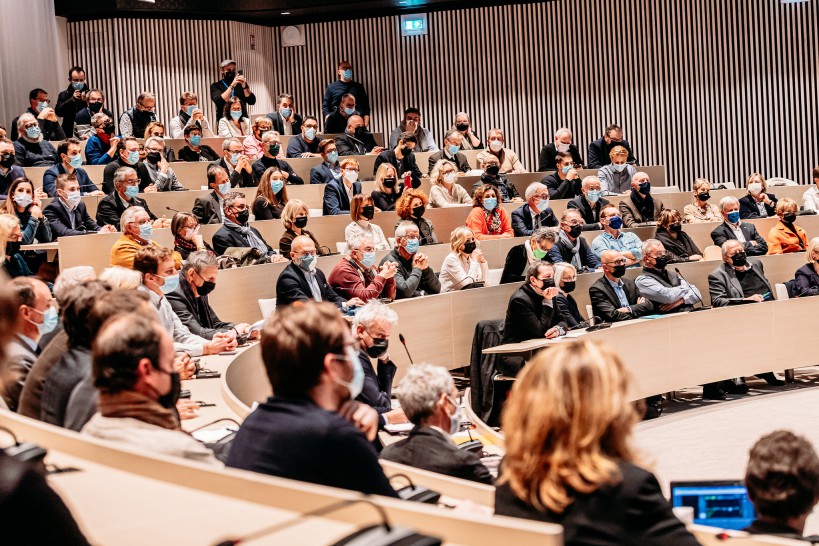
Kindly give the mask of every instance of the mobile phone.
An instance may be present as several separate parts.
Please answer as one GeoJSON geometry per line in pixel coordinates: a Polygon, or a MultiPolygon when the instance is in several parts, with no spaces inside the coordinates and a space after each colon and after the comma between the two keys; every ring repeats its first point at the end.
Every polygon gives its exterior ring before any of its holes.
{"type": "Polygon", "coordinates": [[[191,398],[191,393],[189,389],[184,389],[180,391],[179,398],[182,399],[187,399],[191,398]]]}
{"type": "Polygon", "coordinates": [[[243,71],[244,70],[238,70],[237,73],[238,75],[242,75],[244,74],[243,71]]]}

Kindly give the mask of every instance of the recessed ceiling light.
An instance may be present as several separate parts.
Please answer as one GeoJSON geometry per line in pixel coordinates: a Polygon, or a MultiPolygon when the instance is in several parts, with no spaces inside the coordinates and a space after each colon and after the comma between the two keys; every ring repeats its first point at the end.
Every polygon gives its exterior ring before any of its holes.
{"type": "Polygon", "coordinates": [[[288,12],[282,12],[281,15],[289,15],[292,13],[288,12]]]}

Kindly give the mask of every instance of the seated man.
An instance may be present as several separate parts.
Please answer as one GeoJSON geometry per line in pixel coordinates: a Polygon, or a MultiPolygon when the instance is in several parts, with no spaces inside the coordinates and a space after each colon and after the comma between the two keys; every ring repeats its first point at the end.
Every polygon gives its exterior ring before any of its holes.
{"type": "Polygon", "coordinates": [[[212,191],[209,195],[202,197],[197,197],[194,202],[192,213],[197,219],[200,225],[207,224],[218,224],[223,222],[224,216],[224,199],[231,191],[231,184],[229,178],[225,169],[217,165],[210,164],[207,168],[206,174],[208,186],[212,191]]]}
{"type": "Polygon", "coordinates": [[[392,251],[382,259],[380,266],[389,261],[394,262],[398,265],[395,273],[396,293],[396,299],[410,298],[426,294],[440,294],[441,286],[438,277],[429,265],[427,256],[417,251],[420,247],[418,226],[414,223],[409,221],[401,221],[397,227],[395,233],[395,245],[392,251]]]}
{"type": "Polygon", "coordinates": [[[25,173],[21,167],[15,164],[15,148],[13,143],[4,137],[0,137],[0,199],[5,199],[12,182],[18,178],[25,177],[25,173]]]}
{"type": "Polygon", "coordinates": [[[133,168],[136,172],[139,180],[139,191],[154,191],[154,188],[148,188],[153,184],[146,171],[143,161],[144,157],[144,146],[134,137],[128,137],[118,140],[117,145],[117,155],[115,160],[107,163],[103,171],[103,179],[102,186],[103,192],[109,195],[113,193],[115,189],[115,183],[114,178],[115,174],[120,168],[127,167],[133,168]]]}
{"type": "Polygon", "coordinates": [[[388,352],[389,338],[392,331],[396,326],[398,318],[396,313],[385,305],[377,301],[370,301],[358,310],[353,320],[352,331],[360,346],[358,357],[364,373],[364,382],[361,393],[356,397],[356,401],[366,404],[376,410],[379,415],[379,425],[407,423],[407,419],[402,409],[392,409],[391,397],[392,385],[397,368],[390,358],[388,352]],[[377,371],[370,359],[377,360],[377,371]]]}
{"type": "Polygon", "coordinates": [[[262,137],[262,156],[256,161],[252,165],[253,174],[258,184],[261,180],[266,170],[272,167],[278,168],[281,172],[285,179],[285,183],[289,185],[303,185],[304,181],[293,169],[286,161],[278,159],[281,149],[281,137],[279,133],[275,131],[268,131],[262,137]]]}
{"type": "Polygon", "coordinates": [[[212,451],[181,430],[175,406],[179,397],[181,385],[178,373],[173,368],[174,350],[171,338],[158,323],[136,314],[127,314],[111,319],[102,327],[94,344],[94,366],[95,384],[100,392],[99,412],[82,428],[82,433],[99,439],[126,444],[162,454],[181,457],[216,466],[221,466],[212,451]]]}
{"type": "Polygon", "coordinates": [[[215,252],[219,255],[224,255],[226,250],[233,247],[255,247],[263,257],[267,256],[274,262],[282,261],[280,256],[263,238],[259,231],[248,224],[249,212],[245,195],[238,192],[231,192],[224,199],[224,215],[222,227],[213,235],[212,244],[215,252]]]}
{"type": "Polygon", "coordinates": [[[219,154],[209,146],[201,144],[202,133],[202,129],[195,125],[190,125],[184,128],[184,138],[187,144],[179,151],[178,156],[180,161],[191,162],[208,162],[219,161],[219,154]]]}
{"type": "Polygon", "coordinates": [[[550,261],[549,252],[557,242],[560,230],[558,227],[551,228],[542,227],[535,230],[527,241],[512,247],[507,254],[500,282],[502,284],[521,282],[525,281],[528,268],[538,261],[550,261]]]}
{"type": "Polygon", "coordinates": [[[264,153],[262,142],[262,137],[268,132],[272,130],[272,121],[266,116],[260,116],[255,118],[253,125],[251,128],[252,133],[243,139],[244,154],[252,163],[259,159],[264,153]]]}
{"type": "Polygon", "coordinates": [[[620,202],[619,207],[625,227],[629,228],[633,227],[637,227],[641,224],[652,223],[656,222],[660,214],[664,209],[662,201],[651,196],[651,186],[648,174],[644,172],[640,172],[635,174],[632,178],[631,185],[632,189],[630,195],[626,197],[620,202]]]}
{"type": "Polygon", "coordinates": [[[785,430],[778,430],[765,435],[757,441],[751,449],[744,479],[749,498],[754,505],[755,519],[750,526],[743,530],[749,533],[767,535],[800,541],[805,540],[814,544],[819,542],[819,536],[803,537],[806,520],[819,500],[819,458],[812,445],[806,438],[785,430]]]}
{"type": "Polygon", "coordinates": [[[620,252],[616,250],[607,250],[602,252],[601,259],[603,276],[590,287],[589,292],[593,315],[599,317],[602,321],[610,323],[633,319],[652,314],[654,310],[653,304],[640,294],[634,281],[624,277],[626,270],[627,258],[620,252]]]}
{"type": "Polygon", "coordinates": [[[577,210],[567,209],[561,217],[559,240],[550,251],[550,258],[553,263],[565,261],[573,264],[578,273],[592,271],[600,267],[600,263],[587,242],[581,235],[583,219],[577,210]]]}
{"type": "Polygon", "coordinates": [[[117,231],[116,227],[110,224],[100,227],[88,214],[85,203],[81,200],[80,186],[75,174],[59,174],[56,179],[56,197],[43,210],[43,214],[47,219],[52,232],[55,238],[70,236],[83,235],[91,233],[111,233],[117,231]]]}
{"type": "Polygon", "coordinates": [[[521,162],[517,154],[512,150],[505,146],[505,136],[502,130],[498,128],[491,128],[487,135],[487,147],[476,155],[476,160],[481,164],[486,164],[486,160],[488,156],[495,156],[498,160],[499,172],[504,174],[513,173],[523,173],[528,172],[526,168],[521,162]]]}
{"type": "MultiPolygon", "coordinates": [[[[193,334],[209,340],[213,339],[214,335],[220,332],[229,333],[234,332],[237,336],[249,333],[250,325],[246,323],[237,323],[221,321],[210,305],[207,297],[216,287],[218,268],[215,256],[210,251],[197,251],[191,253],[183,263],[180,271],[179,284],[177,289],[165,295],[173,310],[182,323],[193,334]]],[[[260,331],[256,330],[249,335],[249,339],[254,339],[258,337],[260,331]]]]}
{"type": "Polygon", "coordinates": [[[258,185],[254,178],[252,170],[252,161],[248,156],[244,154],[244,148],[242,142],[239,138],[226,138],[222,143],[223,157],[218,161],[212,162],[211,165],[220,166],[228,173],[231,185],[231,187],[254,187],[258,185]]]}
{"type": "Polygon", "coordinates": [[[334,177],[325,184],[323,195],[323,203],[322,210],[324,216],[339,215],[350,215],[352,198],[362,193],[362,185],[359,179],[359,165],[356,159],[352,158],[346,158],[340,161],[340,171],[342,176],[338,179],[334,177]]]}
{"type": "Polygon", "coordinates": [[[608,205],[601,210],[600,219],[604,232],[595,237],[592,244],[592,252],[601,260],[603,252],[607,250],[616,250],[623,254],[627,261],[626,266],[630,267],[638,264],[642,258],[641,241],[635,233],[622,231],[623,221],[617,208],[613,205],[608,205]]]}
{"type": "Polygon", "coordinates": [[[554,142],[548,144],[543,147],[540,152],[539,157],[538,171],[557,170],[557,160],[556,156],[558,152],[571,154],[574,165],[582,166],[584,162],[582,157],[579,153],[578,147],[572,142],[573,138],[571,130],[565,127],[557,130],[554,136],[554,142]]]}
{"type": "Polygon", "coordinates": [[[12,120],[11,127],[10,140],[15,141],[27,133],[27,127],[21,129],[19,123],[20,118],[27,115],[36,118],[37,125],[40,129],[38,133],[47,141],[63,141],[67,136],[59,123],[55,109],[50,106],[51,102],[49,98],[48,92],[40,88],[35,88],[29,92],[29,101],[30,105],[24,114],[19,117],[12,120]]]}
{"type": "Polygon", "coordinates": [[[13,295],[15,311],[17,318],[14,336],[5,349],[5,358],[0,364],[0,395],[8,408],[13,411],[17,410],[20,395],[27,376],[41,350],[39,343],[41,337],[54,329],[59,321],[57,311],[52,305],[51,294],[47,285],[41,281],[32,277],[17,277],[9,282],[13,295]]]}
{"type": "Polygon", "coordinates": [[[643,243],[642,248],[644,265],[642,273],[637,278],[635,283],[639,291],[652,303],[655,314],[668,314],[691,310],[694,304],[702,301],[700,292],[695,286],[690,284],[675,273],[665,270],[670,260],[661,242],[655,239],[648,239],[643,243]]]}
{"type": "MultiPolygon", "coordinates": [[[[120,266],[133,270],[134,258],[138,251],[147,246],[159,246],[153,239],[153,228],[150,217],[142,207],[136,206],[130,206],[122,214],[119,227],[123,235],[112,245],[110,257],[112,266],[120,266]]],[[[181,266],[181,256],[174,251],[174,260],[176,268],[181,266]]]]}
{"type": "Polygon", "coordinates": [[[549,201],[550,195],[547,187],[541,183],[535,182],[528,186],[525,193],[526,203],[517,209],[513,211],[511,216],[514,233],[516,237],[529,236],[537,229],[541,227],[554,227],[559,225],[558,221],[549,205],[549,201]]]}
{"type": "Polygon", "coordinates": [[[449,371],[444,367],[427,364],[418,364],[411,367],[401,382],[398,399],[408,419],[415,425],[408,437],[386,447],[381,455],[382,459],[462,479],[488,484],[492,484],[492,476],[476,453],[459,449],[449,436],[460,431],[463,416],[458,401],[458,392],[449,371]]]}
{"type": "Polygon", "coordinates": [[[81,142],[75,138],[69,138],[62,142],[58,145],[57,152],[60,162],[48,169],[43,175],[43,190],[50,197],[54,197],[56,193],[56,179],[58,175],[67,173],[75,175],[79,184],[79,188],[82,195],[94,195],[101,196],[105,195],[89,177],[85,170],[80,167],[83,161],[81,153],[81,142]]]}
{"type": "Polygon", "coordinates": [[[204,115],[203,111],[198,105],[198,97],[193,92],[185,91],[180,96],[180,109],[178,115],[171,120],[169,126],[169,137],[175,139],[179,139],[188,134],[187,128],[194,128],[199,130],[199,135],[203,134],[208,137],[213,137],[214,134],[207,119],[204,115]]]}
{"type": "Polygon", "coordinates": [[[20,116],[17,120],[16,127],[20,134],[19,138],[15,140],[13,144],[16,164],[22,167],[51,167],[58,162],[57,152],[49,140],[45,139],[38,124],[37,119],[31,114],[27,113],[20,116]]]}
{"type": "Polygon", "coordinates": [[[99,112],[90,117],[91,134],[86,141],[85,150],[86,163],[89,165],[104,165],[116,159],[118,151],[118,146],[120,139],[114,135],[115,129],[113,121],[113,115],[109,115],[104,112],[99,112]]]}
{"type": "Polygon", "coordinates": [[[372,133],[368,131],[361,116],[355,115],[349,117],[345,131],[343,134],[335,138],[337,149],[339,156],[345,156],[378,155],[383,151],[383,147],[377,146],[372,133]]]}
{"type": "Polygon", "coordinates": [[[147,153],[146,158],[143,164],[153,187],[157,191],[186,191],[186,188],[178,180],[169,162],[164,156],[165,142],[164,138],[155,136],[147,138],[144,144],[147,153]]]}
{"type": "Polygon", "coordinates": [[[474,183],[472,189],[473,192],[485,184],[490,184],[495,188],[502,202],[510,202],[523,203],[523,201],[514,185],[509,183],[504,174],[499,172],[500,160],[495,156],[489,153],[480,164],[484,172],[481,175],[480,180],[474,183]]]}
{"type": "Polygon", "coordinates": [[[610,204],[608,200],[602,198],[601,184],[599,178],[595,176],[588,176],[582,179],[581,188],[581,194],[568,201],[567,208],[578,210],[586,223],[582,226],[582,231],[598,230],[603,229],[600,219],[600,215],[602,208],[610,204]]]}
{"type": "Polygon", "coordinates": [[[627,161],[636,163],[637,161],[632,152],[632,148],[628,141],[623,139],[623,129],[615,123],[606,128],[604,136],[590,143],[588,147],[588,161],[587,168],[591,169],[600,168],[610,163],[610,158],[609,153],[614,146],[622,146],[627,152],[627,161]]]}
{"type": "Polygon", "coordinates": [[[73,135],[66,134],[66,136],[73,136],[83,139],[87,139],[97,134],[95,128],[92,123],[92,119],[95,114],[100,113],[104,114],[110,119],[114,119],[113,113],[104,106],[105,98],[103,91],[99,89],[92,89],[87,92],[87,106],[81,108],[77,111],[73,129],[73,135]]]}
{"type": "Polygon", "coordinates": [[[603,194],[608,195],[624,194],[630,191],[632,179],[636,173],[636,169],[631,165],[627,163],[628,153],[624,147],[620,146],[614,146],[608,154],[610,156],[611,162],[600,168],[597,175],[601,183],[603,194]]]}
{"type": "Polygon", "coordinates": [[[739,200],[732,196],[725,196],[720,201],[719,206],[724,222],[713,230],[710,235],[714,244],[721,247],[727,240],[737,240],[742,244],[746,254],[750,256],[757,256],[766,255],[768,251],[768,246],[766,241],[758,232],[754,224],[740,221],[739,200]]]}
{"type": "Polygon", "coordinates": [[[404,118],[398,127],[394,128],[391,132],[389,138],[389,147],[395,148],[403,133],[411,133],[416,136],[418,147],[418,151],[425,152],[437,152],[438,148],[434,138],[429,130],[423,127],[421,121],[421,114],[419,109],[415,107],[408,107],[404,113],[404,118]]]}
{"type": "Polygon", "coordinates": [[[301,128],[301,133],[289,140],[286,153],[286,158],[295,158],[318,157],[321,155],[318,149],[320,140],[317,138],[318,128],[318,121],[315,117],[309,116],[305,118],[301,128]]]}
{"type": "Polygon", "coordinates": [[[581,194],[581,179],[577,170],[574,166],[574,161],[570,153],[559,152],[556,156],[557,166],[557,171],[544,176],[540,182],[547,186],[551,199],[573,199],[581,194]]]}
{"type": "Polygon", "coordinates": [[[319,144],[317,149],[323,159],[322,163],[311,168],[310,175],[310,184],[328,184],[334,181],[340,180],[342,176],[336,145],[333,139],[328,138],[322,140],[319,144]]]}
{"type": "Polygon", "coordinates": [[[279,309],[268,320],[261,335],[262,358],[274,394],[250,413],[243,422],[233,442],[226,466],[296,480],[391,497],[397,496],[380,466],[372,442],[377,434],[378,416],[373,409],[354,400],[361,393],[364,377],[349,326],[332,305],[311,303],[300,306],[289,306],[279,309]]]}
{"type": "MultiPolygon", "coordinates": [[[[565,334],[567,326],[561,320],[561,316],[553,300],[560,291],[555,285],[553,265],[547,262],[536,262],[528,269],[525,283],[515,291],[509,301],[502,332],[502,344],[517,343],[528,340],[542,338],[551,339],[565,334]]],[[[503,357],[498,360],[498,369],[505,375],[516,376],[524,364],[523,356],[512,355],[503,357]]]]}
{"type": "Polygon", "coordinates": [[[397,263],[390,261],[381,264],[379,271],[375,269],[376,252],[372,238],[366,235],[355,235],[346,242],[349,255],[339,261],[333,269],[329,277],[329,283],[338,294],[347,298],[358,298],[365,302],[375,299],[385,298],[391,301],[395,299],[396,291],[396,285],[394,277],[397,269],[397,263]]]}
{"type": "Polygon", "coordinates": [[[356,108],[356,98],[354,94],[348,93],[342,96],[338,109],[333,112],[325,118],[324,127],[324,135],[342,134],[347,125],[349,118],[354,115],[362,115],[356,108]]]}
{"type": "Polygon", "coordinates": [[[393,148],[382,151],[376,159],[374,166],[374,172],[377,172],[382,163],[387,163],[393,166],[396,170],[398,177],[403,180],[408,172],[410,173],[411,185],[414,190],[420,187],[422,178],[428,178],[428,176],[422,174],[417,164],[414,151],[417,146],[417,138],[413,133],[405,132],[400,135],[397,145],[393,148]]]}
{"type": "Polygon", "coordinates": [[[96,220],[99,225],[120,225],[120,219],[125,210],[131,207],[140,207],[148,216],[153,223],[153,227],[157,228],[170,227],[170,221],[165,218],[159,219],[151,212],[146,201],[138,197],[140,182],[136,171],[130,167],[121,167],[114,173],[114,192],[101,199],[98,205],[96,220]]]}
{"type": "Polygon", "coordinates": [[[300,134],[303,121],[301,116],[295,112],[294,105],[294,99],[292,95],[287,93],[280,93],[277,98],[276,110],[267,114],[272,124],[272,130],[287,136],[300,134]]]}
{"type": "Polygon", "coordinates": [[[452,163],[460,174],[467,173],[471,168],[466,156],[460,152],[463,141],[463,136],[461,132],[456,129],[450,129],[445,136],[442,149],[429,157],[428,164],[428,172],[431,173],[438,161],[443,160],[452,163]]]}
{"type": "Polygon", "coordinates": [[[306,235],[300,235],[292,240],[290,256],[291,262],[282,272],[279,276],[276,285],[277,306],[288,305],[295,302],[304,302],[313,300],[319,302],[330,302],[345,310],[364,304],[358,297],[347,300],[338,295],[328,283],[323,272],[316,268],[317,251],[314,241],[306,235]]]}

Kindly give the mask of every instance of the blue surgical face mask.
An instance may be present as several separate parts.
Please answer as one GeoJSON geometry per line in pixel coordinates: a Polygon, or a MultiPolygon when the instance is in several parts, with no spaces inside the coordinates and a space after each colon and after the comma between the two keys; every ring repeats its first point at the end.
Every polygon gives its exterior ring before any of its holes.
{"type": "Polygon", "coordinates": [[[59,316],[57,311],[53,306],[48,308],[45,312],[34,309],[37,312],[43,314],[43,322],[37,324],[38,332],[40,336],[46,335],[54,330],[57,326],[59,322],[59,316]]]}
{"type": "Polygon", "coordinates": [[[358,356],[352,348],[349,346],[345,348],[344,359],[350,362],[353,367],[353,378],[348,382],[338,379],[334,380],[339,384],[347,388],[350,394],[351,400],[356,398],[362,393],[365,376],[364,371],[358,356]]]}
{"type": "Polygon", "coordinates": [[[29,206],[33,201],[32,197],[25,193],[22,193],[14,195],[13,200],[15,204],[24,208],[29,206]]]}
{"type": "Polygon", "coordinates": [[[197,107],[197,105],[190,105],[186,107],[186,112],[188,116],[192,116],[193,112],[197,107]]]}
{"type": "Polygon", "coordinates": [[[342,71],[342,78],[347,80],[351,80],[352,78],[352,69],[346,69],[342,71]]]}
{"type": "Polygon", "coordinates": [[[315,139],[316,135],[316,129],[312,128],[309,128],[305,130],[305,134],[304,135],[306,139],[311,140],[315,139]]]}
{"type": "Polygon", "coordinates": [[[241,152],[239,153],[232,153],[231,156],[230,160],[231,164],[236,165],[238,162],[240,158],[241,154],[241,152]]]}
{"type": "Polygon", "coordinates": [[[589,202],[593,204],[597,203],[598,202],[601,196],[601,191],[599,190],[589,190],[587,194],[587,198],[589,202]]]}
{"type": "Polygon", "coordinates": [[[126,162],[127,161],[130,165],[134,165],[138,163],[140,158],[139,151],[133,151],[128,153],[126,162]]]}
{"type": "Polygon", "coordinates": [[[230,190],[230,182],[225,182],[223,183],[218,185],[219,191],[222,195],[227,195],[230,190]]]}
{"type": "Polygon", "coordinates": [[[344,108],[344,113],[348,116],[352,116],[355,112],[356,111],[355,108],[344,108]]]}
{"type": "Polygon", "coordinates": [[[450,155],[454,155],[458,153],[460,149],[460,146],[456,145],[449,145],[448,148],[450,155]]]}
{"type": "Polygon", "coordinates": [[[738,211],[734,211],[727,214],[727,218],[728,222],[732,224],[736,224],[740,219],[740,214],[738,211]]]}
{"type": "Polygon", "coordinates": [[[144,240],[152,240],[152,226],[150,222],[139,225],[140,237],[144,240]]]}
{"type": "Polygon", "coordinates": [[[618,172],[621,172],[626,169],[626,164],[624,163],[622,164],[615,164],[613,165],[614,169],[618,172]]]}
{"type": "Polygon", "coordinates": [[[305,271],[312,271],[316,268],[315,261],[316,257],[311,254],[307,254],[300,258],[298,266],[305,271]]]}
{"type": "Polygon", "coordinates": [[[623,224],[622,219],[620,216],[615,216],[610,218],[609,219],[609,227],[613,229],[617,230],[621,229],[623,224]]]}
{"type": "Polygon", "coordinates": [[[30,127],[26,128],[26,134],[28,138],[32,139],[36,139],[40,137],[41,133],[40,127],[38,126],[32,126],[34,127],[30,127]]]}
{"type": "Polygon", "coordinates": [[[278,194],[282,189],[284,185],[283,181],[278,179],[273,179],[270,181],[271,189],[274,194],[278,194]]]}
{"type": "Polygon", "coordinates": [[[72,88],[77,91],[78,91],[82,90],[85,84],[84,82],[72,82],[72,88]]]}
{"type": "Polygon", "coordinates": [[[139,193],[139,186],[127,186],[125,192],[125,194],[128,199],[132,199],[138,195],[139,193]]]}
{"type": "Polygon", "coordinates": [[[189,140],[191,145],[195,146],[199,146],[201,142],[201,135],[191,135],[189,140]]]}
{"type": "Polygon", "coordinates": [[[376,254],[374,251],[372,252],[363,253],[361,261],[362,265],[363,265],[367,268],[371,268],[375,264],[376,258],[376,254]]]}
{"type": "Polygon", "coordinates": [[[568,174],[568,172],[574,167],[571,165],[567,165],[562,168],[562,173],[564,174],[568,174]]]}
{"type": "Polygon", "coordinates": [[[50,103],[42,101],[44,102],[38,102],[37,109],[37,113],[41,112],[45,109],[49,107],[49,104],[50,103]]]}
{"type": "Polygon", "coordinates": [[[419,250],[420,244],[419,239],[407,239],[404,247],[405,251],[411,254],[415,254],[419,250]]]}
{"type": "Polygon", "coordinates": [[[292,114],[292,109],[290,108],[282,108],[280,112],[283,118],[287,119],[288,117],[289,119],[292,114]]]}
{"type": "Polygon", "coordinates": [[[231,118],[234,120],[238,120],[242,117],[242,113],[241,111],[237,111],[231,110],[230,113],[231,118]]]}
{"type": "Polygon", "coordinates": [[[170,276],[164,277],[164,284],[159,288],[164,294],[168,294],[176,290],[179,285],[179,274],[170,276]]]}
{"type": "Polygon", "coordinates": [[[483,200],[483,204],[484,208],[488,211],[490,211],[494,210],[497,206],[498,202],[497,198],[491,197],[492,198],[487,198],[483,200]]]}
{"type": "Polygon", "coordinates": [[[77,154],[73,156],[70,156],[69,161],[70,166],[75,169],[81,166],[83,161],[82,158],[81,154],[77,154]]]}
{"type": "Polygon", "coordinates": [[[334,151],[327,154],[327,158],[328,162],[332,163],[336,163],[338,160],[338,155],[337,151],[334,151]]]}

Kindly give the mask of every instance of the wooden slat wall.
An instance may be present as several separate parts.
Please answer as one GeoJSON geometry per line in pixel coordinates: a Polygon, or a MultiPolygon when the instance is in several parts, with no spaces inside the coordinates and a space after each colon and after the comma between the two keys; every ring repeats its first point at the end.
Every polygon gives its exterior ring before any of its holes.
{"type": "MultiPolygon", "coordinates": [[[[294,94],[299,112],[320,114],[323,90],[334,77],[339,58],[352,60],[356,79],[363,82],[370,93],[374,130],[387,133],[399,122],[405,106],[420,106],[425,123],[439,141],[459,110],[469,112],[481,138],[493,127],[504,128],[509,143],[530,170],[536,169],[538,150],[562,124],[571,127],[582,150],[612,121],[622,125],[642,164],[668,164],[669,183],[688,189],[696,176],[740,183],[753,171],[808,183],[810,169],[819,163],[819,68],[819,33],[815,27],[819,12],[815,2],[783,4],[778,0],[625,0],[615,3],[604,0],[565,0],[549,2],[429,13],[429,36],[401,38],[397,16],[306,25],[306,46],[281,48],[280,29],[231,22],[107,21],[69,24],[71,59],[88,67],[93,78],[114,67],[105,89],[118,89],[115,109],[130,105],[140,88],[158,84],[152,74],[176,70],[193,78],[192,87],[205,94],[221,59],[229,50],[243,65],[260,102],[252,113],[268,112],[280,90],[294,94]],[[134,53],[146,34],[161,42],[171,36],[175,45],[168,51],[149,46],[150,55],[122,55],[123,38],[134,53]],[[133,73],[120,64],[145,63],[145,84],[137,84],[133,73]],[[195,50],[196,66],[181,64],[177,51],[195,50]],[[89,40],[83,36],[100,28],[104,35],[89,40]],[[256,51],[249,51],[249,34],[256,35],[256,51]]],[[[162,120],[175,108],[178,84],[165,91],[158,87],[162,120]],[[171,109],[162,95],[168,91],[175,97],[171,109]]]]}

